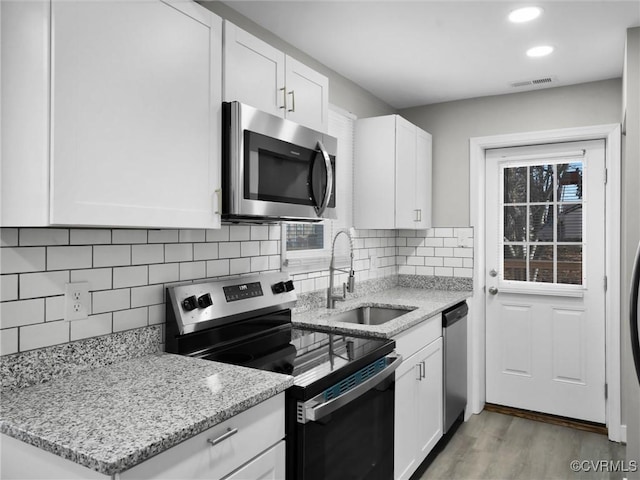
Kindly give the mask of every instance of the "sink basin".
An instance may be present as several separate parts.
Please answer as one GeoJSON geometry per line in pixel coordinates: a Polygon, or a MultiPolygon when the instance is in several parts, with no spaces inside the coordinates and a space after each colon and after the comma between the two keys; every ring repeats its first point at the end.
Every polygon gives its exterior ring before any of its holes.
{"type": "Polygon", "coordinates": [[[400,316],[410,312],[412,309],[404,309],[369,306],[365,306],[337,314],[331,317],[332,320],[341,322],[368,325],[380,325],[400,316]]]}

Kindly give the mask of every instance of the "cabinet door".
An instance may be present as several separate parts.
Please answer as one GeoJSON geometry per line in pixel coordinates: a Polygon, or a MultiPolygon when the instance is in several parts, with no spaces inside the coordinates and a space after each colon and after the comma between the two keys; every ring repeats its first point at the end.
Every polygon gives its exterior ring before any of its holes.
{"type": "Polygon", "coordinates": [[[416,133],[417,127],[401,117],[396,116],[396,176],[395,195],[396,201],[395,224],[395,228],[411,229],[415,229],[418,216],[416,204],[416,133]]]}
{"type": "Polygon", "coordinates": [[[418,217],[419,220],[415,223],[415,228],[424,229],[431,227],[432,178],[432,137],[429,133],[417,128],[416,149],[416,170],[415,175],[416,185],[415,189],[416,193],[416,208],[419,212],[418,217]]]}
{"type": "Polygon", "coordinates": [[[252,106],[260,110],[283,117],[286,93],[285,88],[285,55],[280,51],[229,22],[225,20],[224,29],[224,97],[225,101],[238,101],[252,106]]]}
{"type": "Polygon", "coordinates": [[[220,223],[215,191],[220,186],[221,44],[221,19],[195,3],[148,0],[132,2],[88,2],[52,0],[52,132],[51,167],[51,222],[57,224],[206,228],[217,228],[220,223]]]}
{"type": "Polygon", "coordinates": [[[238,470],[227,477],[223,480],[245,480],[249,479],[270,480],[281,480],[285,478],[285,441],[283,440],[270,449],[257,457],[238,470]]]}
{"type": "Polygon", "coordinates": [[[442,336],[418,353],[418,362],[421,366],[423,374],[421,379],[418,383],[419,395],[417,421],[418,427],[419,463],[425,458],[442,436],[443,424],[443,389],[442,336]]]}
{"type": "Polygon", "coordinates": [[[419,365],[414,361],[418,358],[414,355],[404,361],[397,371],[395,383],[394,437],[394,480],[408,479],[419,465],[417,444],[418,440],[417,424],[418,398],[418,385],[420,373],[419,365]]]}
{"type": "Polygon", "coordinates": [[[328,78],[287,55],[286,60],[286,118],[308,127],[325,133],[328,128],[328,78]]]}

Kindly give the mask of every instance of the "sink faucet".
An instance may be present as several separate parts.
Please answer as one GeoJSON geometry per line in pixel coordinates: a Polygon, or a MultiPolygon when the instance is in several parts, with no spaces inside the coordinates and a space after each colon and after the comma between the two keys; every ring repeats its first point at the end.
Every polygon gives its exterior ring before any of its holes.
{"type": "Polygon", "coordinates": [[[335,302],[346,300],[346,292],[353,293],[355,289],[355,280],[353,267],[354,253],[354,246],[353,229],[347,230],[339,230],[333,238],[330,264],[329,269],[329,286],[327,290],[327,308],[331,309],[335,308],[335,302]],[[350,266],[349,270],[340,269],[335,267],[335,246],[336,240],[340,234],[345,234],[349,238],[350,246],[350,266]],[[342,296],[333,294],[334,282],[334,272],[337,271],[349,274],[347,283],[343,283],[343,291],[342,296]]]}

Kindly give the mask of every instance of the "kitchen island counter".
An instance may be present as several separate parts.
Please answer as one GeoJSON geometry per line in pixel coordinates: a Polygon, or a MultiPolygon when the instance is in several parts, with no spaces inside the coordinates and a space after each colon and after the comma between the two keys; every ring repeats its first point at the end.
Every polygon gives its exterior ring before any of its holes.
{"type": "Polygon", "coordinates": [[[50,382],[20,389],[3,391],[0,400],[0,430],[5,434],[106,475],[120,473],[143,461],[284,391],[293,384],[293,377],[275,373],[171,354],[156,354],[130,360],[56,379],[50,382]]]}
{"type": "Polygon", "coordinates": [[[400,287],[395,287],[390,289],[341,302],[336,302],[336,309],[316,308],[301,312],[294,311],[292,319],[294,328],[307,329],[312,329],[329,333],[333,333],[380,338],[391,338],[412,327],[471,297],[474,292],[466,290],[458,291],[400,287]],[[336,319],[338,315],[349,310],[368,306],[409,310],[406,313],[379,325],[366,325],[342,322],[336,319]]]}

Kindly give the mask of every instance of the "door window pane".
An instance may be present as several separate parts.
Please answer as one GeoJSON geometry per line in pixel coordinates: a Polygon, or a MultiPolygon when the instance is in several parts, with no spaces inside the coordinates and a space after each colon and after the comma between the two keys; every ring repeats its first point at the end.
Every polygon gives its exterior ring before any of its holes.
{"type": "Polygon", "coordinates": [[[582,245],[572,245],[570,246],[557,246],[557,267],[558,283],[581,285],[582,283],[582,245]]]}
{"type": "Polygon", "coordinates": [[[534,205],[529,207],[530,216],[529,221],[529,240],[533,242],[554,242],[554,214],[553,216],[554,207],[551,203],[550,205],[534,205]]]}
{"type": "Polygon", "coordinates": [[[531,245],[529,248],[529,281],[531,282],[554,283],[554,271],[553,246],[531,245]]]}
{"type": "Polygon", "coordinates": [[[527,198],[527,167],[518,167],[514,168],[504,168],[504,204],[513,203],[525,203],[527,198]]]}
{"type": "Polygon", "coordinates": [[[506,280],[527,281],[525,247],[521,245],[504,245],[504,279],[506,280]]]}
{"type": "Polygon", "coordinates": [[[315,249],[324,249],[324,225],[320,224],[288,223],[290,224],[286,224],[287,236],[286,247],[288,252],[289,251],[315,249]]]}
{"type": "Polygon", "coordinates": [[[503,221],[502,226],[503,280],[539,283],[551,283],[581,285],[584,268],[583,259],[583,162],[579,160],[565,163],[543,163],[536,165],[503,167],[503,221]]]}
{"type": "Polygon", "coordinates": [[[529,202],[549,202],[553,201],[554,186],[553,177],[554,165],[536,165],[530,167],[529,182],[529,202]]]}
{"type": "Polygon", "coordinates": [[[504,241],[526,241],[526,230],[527,220],[526,216],[527,206],[504,206],[504,241]]]}
{"type": "Polygon", "coordinates": [[[582,203],[576,204],[557,205],[557,219],[557,242],[582,242],[582,203]]]}

